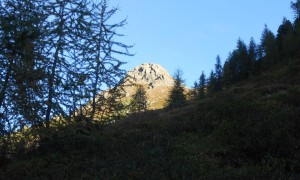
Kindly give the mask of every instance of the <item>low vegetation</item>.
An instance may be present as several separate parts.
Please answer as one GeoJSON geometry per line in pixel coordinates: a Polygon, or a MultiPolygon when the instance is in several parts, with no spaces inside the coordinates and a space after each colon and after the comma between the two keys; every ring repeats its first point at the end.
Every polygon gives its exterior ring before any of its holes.
{"type": "MultiPolygon", "coordinates": [[[[200,101],[198,100],[190,101],[185,107],[168,111],[163,110],[151,111],[133,115],[114,124],[107,125],[93,124],[88,125],[79,123],[55,128],[36,130],[38,141],[30,141],[24,142],[23,147],[32,147],[24,152],[20,145],[16,158],[11,158],[1,161],[0,178],[17,179],[21,177],[28,179],[112,179],[126,178],[133,179],[139,178],[154,179],[242,178],[272,178],[276,179],[285,178],[299,179],[300,165],[300,132],[300,101],[299,80],[290,84],[280,74],[290,72],[283,64],[277,65],[283,67],[277,71],[271,70],[251,80],[241,82],[224,92],[217,93],[213,96],[200,101]]],[[[300,65],[299,59],[293,62],[299,69],[300,65]]],[[[294,75],[300,77],[299,71],[294,75]]]]}
{"type": "MultiPolygon", "coordinates": [[[[44,77],[39,81],[35,81],[36,85],[49,79],[47,88],[49,97],[42,104],[30,101],[29,95],[42,98],[29,91],[24,94],[24,100],[15,97],[14,91],[21,93],[23,88],[36,93],[40,90],[30,86],[29,79],[20,84],[18,80],[20,74],[16,74],[16,63],[5,53],[0,56],[6,63],[0,63],[2,69],[11,64],[1,76],[1,80],[5,83],[1,86],[0,119],[0,179],[193,179],[300,179],[300,172],[300,42],[300,1],[291,4],[296,14],[293,24],[285,18],[276,36],[265,26],[260,45],[255,44],[252,39],[248,46],[239,39],[235,50],[230,54],[223,67],[218,56],[215,69],[206,80],[204,72],[186,100],[180,74],[177,73],[178,81],[176,86],[171,90],[166,109],[146,111],[144,91],[134,99],[141,104],[130,114],[115,115],[107,121],[95,121],[97,84],[87,92],[92,92],[92,115],[88,117],[82,116],[75,117],[75,111],[70,111],[67,115],[63,106],[84,107],[78,98],[85,90],[84,78],[76,90],[63,85],[69,80],[58,81],[56,85],[51,80],[56,75],[55,66],[50,77],[44,77]],[[56,120],[50,122],[50,115],[55,115],[56,109],[66,121],[65,125],[56,120]],[[61,103],[59,96],[70,100],[67,104],[61,103]],[[50,97],[57,92],[56,97],[50,97]]],[[[102,17],[107,4],[105,0],[96,6],[103,10],[102,17]]],[[[111,97],[107,106],[122,103],[111,97]]],[[[94,69],[96,78],[95,82],[101,79],[101,73],[94,69]]],[[[0,8],[4,13],[4,5],[13,5],[6,0],[0,8]]],[[[9,21],[4,16],[0,16],[4,20],[0,26],[9,21]]],[[[114,82],[119,78],[104,76],[114,82]]],[[[24,72],[27,76],[30,70],[25,67],[24,72]]],[[[21,56],[17,59],[21,62],[26,60],[21,56]]],[[[0,38],[5,37],[5,33],[0,32],[0,38]]],[[[115,66],[119,70],[122,61],[115,66]]],[[[117,108],[113,113],[125,109],[117,108]]],[[[109,15],[113,15],[116,9],[113,9],[109,15]]],[[[7,18],[14,11],[8,11],[7,18]]],[[[131,47],[120,44],[126,49],[131,47]]],[[[26,50],[22,45],[19,50],[26,50]]],[[[101,65],[96,63],[96,70],[101,65]]],[[[53,59],[60,60],[57,55],[53,59]]],[[[59,4],[61,9],[65,4],[59,4]]]]}

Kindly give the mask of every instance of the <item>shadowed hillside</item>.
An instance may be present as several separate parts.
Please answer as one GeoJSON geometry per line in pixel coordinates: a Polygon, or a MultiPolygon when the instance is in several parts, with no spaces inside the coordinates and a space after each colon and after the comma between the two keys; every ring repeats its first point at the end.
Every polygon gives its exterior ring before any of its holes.
{"type": "Polygon", "coordinates": [[[132,46],[114,40],[122,35],[115,30],[126,25],[126,20],[113,24],[108,23],[118,9],[117,7],[109,8],[109,1],[36,1],[4,0],[0,4],[0,153],[0,179],[293,179],[300,179],[300,0],[290,3],[295,13],[295,22],[284,19],[275,35],[265,25],[260,43],[256,44],[252,38],[247,46],[239,37],[235,50],[231,51],[223,66],[219,55],[216,59],[215,68],[207,78],[203,71],[192,89],[185,88],[182,73],[179,68],[172,77],[158,64],[145,63],[126,73],[121,67],[124,63],[113,55],[133,56],[128,51],[132,46]]]}
{"type": "MultiPolygon", "coordinates": [[[[300,71],[295,71],[291,76],[288,63],[280,62],[260,75],[234,85],[225,92],[218,93],[213,96],[200,101],[191,101],[182,108],[169,111],[162,110],[150,111],[140,114],[131,116],[114,124],[103,126],[95,124],[86,125],[78,124],[38,131],[40,139],[36,148],[19,155],[19,159],[11,160],[6,164],[2,164],[0,172],[0,179],[17,179],[21,176],[25,179],[117,179],[121,178],[138,179],[142,178],[149,179],[192,179],[207,178],[211,179],[236,178],[248,179],[249,177],[261,179],[268,178],[299,178],[300,166],[299,158],[300,136],[299,132],[300,103],[300,93],[299,89],[300,81],[300,71]]],[[[300,59],[293,59],[293,68],[300,68],[300,59]]]]}

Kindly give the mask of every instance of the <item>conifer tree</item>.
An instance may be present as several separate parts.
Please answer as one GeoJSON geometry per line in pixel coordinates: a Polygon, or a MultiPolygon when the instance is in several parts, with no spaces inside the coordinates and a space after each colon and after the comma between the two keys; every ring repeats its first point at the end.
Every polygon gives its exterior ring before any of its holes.
{"type": "Polygon", "coordinates": [[[106,0],[101,1],[89,0],[49,0],[45,1],[41,0],[32,1],[28,0],[3,0],[0,4],[0,97],[0,117],[4,128],[9,124],[18,129],[18,125],[10,122],[20,122],[31,125],[44,124],[49,128],[51,119],[55,116],[63,117],[74,116],[79,108],[80,110],[91,98],[93,102],[93,112],[95,112],[96,95],[105,87],[112,88],[123,78],[125,71],[120,67],[125,63],[114,56],[117,55],[131,55],[127,52],[130,47],[118,41],[118,37],[123,35],[117,32],[118,28],[122,27],[126,24],[126,20],[116,23],[112,23],[111,18],[117,13],[118,8],[109,8],[106,0]]]}
{"type": "MultiPolygon", "coordinates": [[[[72,74],[75,76],[81,72],[71,71],[70,67],[74,67],[72,63],[77,62],[79,66],[78,58],[75,62],[72,57],[70,57],[72,53],[77,52],[74,48],[78,42],[80,44],[80,40],[75,41],[74,38],[77,34],[75,33],[80,30],[80,24],[75,24],[80,22],[80,18],[88,11],[83,11],[83,7],[88,5],[83,3],[86,1],[76,0],[64,0],[60,1],[50,1],[47,5],[48,14],[50,15],[51,19],[47,28],[48,35],[47,39],[44,39],[48,42],[47,57],[49,62],[46,66],[48,76],[47,87],[46,106],[45,121],[46,127],[50,127],[50,121],[53,116],[56,115],[64,116],[65,111],[63,109],[69,104],[65,104],[69,100],[68,92],[75,89],[68,87],[63,86],[70,83],[67,80],[71,80],[73,76],[66,80],[65,76],[72,74]]],[[[80,96],[80,93],[75,92],[72,96],[80,96]]],[[[76,85],[70,87],[77,87],[76,85]]]]}
{"type": "Polygon", "coordinates": [[[279,56],[279,54],[277,42],[274,34],[268,29],[267,25],[266,24],[262,34],[261,39],[261,44],[260,46],[264,60],[263,62],[264,62],[265,67],[266,67],[270,64],[277,61],[279,56]]]}
{"type": "Polygon", "coordinates": [[[91,84],[92,88],[91,90],[92,94],[92,111],[91,115],[92,119],[96,110],[96,95],[101,91],[103,91],[103,85],[111,88],[118,85],[120,79],[124,77],[126,72],[121,67],[125,62],[115,57],[115,55],[119,55],[132,56],[128,51],[132,46],[117,41],[117,38],[124,35],[117,33],[117,28],[123,27],[126,23],[126,19],[123,20],[117,23],[110,23],[110,19],[118,12],[118,8],[113,8],[109,9],[107,0],[104,0],[99,3],[94,5],[94,14],[91,25],[90,30],[88,33],[90,38],[89,37],[87,44],[93,49],[90,52],[91,58],[89,63],[91,64],[89,68],[92,74],[89,80],[93,83],[91,84]]]}
{"type": "Polygon", "coordinates": [[[249,57],[247,47],[245,43],[240,38],[237,43],[236,56],[237,64],[236,71],[237,69],[236,79],[239,81],[244,79],[248,77],[250,69],[251,61],[251,59],[249,57]]]}
{"type": "Polygon", "coordinates": [[[223,68],[221,62],[220,56],[218,55],[216,59],[215,69],[215,73],[216,83],[215,91],[220,91],[222,88],[222,83],[221,81],[223,77],[223,68]]]}
{"type": "Polygon", "coordinates": [[[216,79],[214,71],[212,70],[209,77],[208,81],[207,90],[207,94],[210,95],[214,94],[216,91],[217,79],[216,79]]]}
{"type": "Polygon", "coordinates": [[[173,109],[175,108],[182,107],[186,102],[186,98],[184,93],[184,89],[183,85],[184,81],[182,78],[182,71],[179,69],[177,69],[173,77],[174,79],[174,85],[170,92],[169,98],[168,98],[166,107],[169,109],[173,109]]]}
{"type": "Polygon", "coordinates": [[[132,98],[130,105],[131,112],[139,112],[137,113],[143,112],[147,110],[147,101],[146,92],[143,86],[139,85],[137,88],[137,89],[135,93],[132,98]]]}
{"type": "Polygon", "coordinates": [[[199,80],[199,97],[200,99],[204,99],[205,97],[206,80],[206,78],[204,72],[203,70],[199,80]]]}
{"type": "Polygon", "coordinates": [[[276,39],[278,43],[278,47],[281,58],[287,58],[292,57],[295,55],[296,47],[296,40],[295,42],[296,37],[295,35],[293,26],[291,22],[285,18],[284,18],[282,23],[279,27],[277,32],[278,32],[276,39]]]}
{"type": "Polygon", "coordinates": [[[258,57],[257,52],[257,46],[253,38],[251,36],[250,42],[248,48],[249,61],[250,65],[250,70],[249,68],[250,74],[254,74],[258,71],[257,66],[257,61],[258,57]]]}
{"type": "Polygon", "coordinates": [[[296,2],[291,2],[291,8],[294,10],[295,14],[295,19],[299,19],[300,17],[300,0],[296,0],[296,2]]]}
{"type": "Polygon", "coordinates": [[[197,81],[195,81],[190,94],[191,94],[192,98],[197,98],[199,95],[199,85],[197,81]]]}
{"type": "Polygon", "coordinates": [[[231,66],[231,62],[232,61],[228,60],[226,62],[225,60],[223,71],[223,75],[222,82],[223,86],[227,87],[231,85],[233,82],[233,71],[231,66]]]}
{"type": "Polygon", "coordinates": [[[10,124],[14,124],[22,121],[22,123],[27,124],[34,125],[42,122],[43,105],[42,107],[43,97],[43,84],[41,83],[45,77],[46,73],[42,66],[46,63],[42,50],[45,46],[41,39],[44,38],[44,29],[45,21],[47,17],[43,11],[44,3],[43,1],[15,0],[11,1],[5,0],[0,3],[0,50],[0,60],[1,58],[0,67],[1,71],[0,76],[1,81],[0,90],[0,110],[2,115],[0,118],[5,118],[7,122],[12,118],[14,123],[7,123],[10,124]],[[17,116],[20,121],[14,120],[17,116]]]}

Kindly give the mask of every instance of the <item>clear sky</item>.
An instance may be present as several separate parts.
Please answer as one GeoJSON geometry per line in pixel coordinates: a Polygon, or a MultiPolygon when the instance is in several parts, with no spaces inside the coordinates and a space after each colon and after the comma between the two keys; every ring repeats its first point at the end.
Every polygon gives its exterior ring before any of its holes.
{"type": "Polygon", "coordinates": [[[252,36],[258,44],[265,24],[272,32],[277,33],[278,26],[280,25],[284,17],[293,21],[293,13],[290,8],[290,0],[183,0],[110,0],[110,5],[115,6],[119,6],[120,10],[116,16],[117,19],[127,17],[128,24],[120,31],[127,36],[119,40],[127,44],[133,44],[135,45],[131,52],[137,54],[133,57],[123,57],[123,60],[128,62],[124,67],[127,71],[140,64],[147,62],[158,63],[168,70],[172,75],[177,68],[182,69],[184,78],[188,87],[192,86],[194,81],[198,79],[203,69],[207,76],[214,67],[216,56],[220,55],[223,64],[231,50],[233,50],[239,37],[247,44],[252,36]]]}

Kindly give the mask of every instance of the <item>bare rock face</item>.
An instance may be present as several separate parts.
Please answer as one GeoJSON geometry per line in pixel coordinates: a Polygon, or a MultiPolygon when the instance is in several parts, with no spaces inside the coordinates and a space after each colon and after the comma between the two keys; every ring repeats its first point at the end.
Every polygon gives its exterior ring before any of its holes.
{"type": "MultiPolygon", "coordinates": [[[[136,92],[138,86],[143,86],[146,92],[147,100],[147,110],[160,109],[165,107],[170,91],[174,85],[174,80],[169,74],[160,64],[145,63],[140,65],[129,71],[123,80],[119,84],[122,88],[122,92],[126,96],[121,99],[125,105],[129,105],[129,104],[132,99],[132,97],[136,92]]],[[[111,96],[111,91],[107,90],[100,93],[96,98],[97,102],[101,97],[106,99],[111,96]]],[[[83,114],[87,114],[92,111],[91,101],[84,106],[83,110],[83,114]]],[[[96,110],[95,117],[100,119],[103,114],[96,110]]],[[[98,106],[100,107],[104,106],[105,109],[105,105],[98,106]]]]}
{"type": "Polygon", "coordinates": [[[146,91],[148,102],[148,109],[159,109],[164,107],[169,95],[170,90],[174,84],[174,80],[166,70],[162,66],[158,64],[149,63],[145,63],[140,65],[129,71],[123,81],[124,89],[126,93],[127,98],[131,99],[130,98],[136,91],[136,85],[142,85],[146,91]]]}
{"type": "Polygon", "coordinates": [[[166,86],[173,86],[174,82],[173,78],[172,78],[166,70],[160,65],[158,64],[147,63],[139,65],[132,70],[127,73],[126,79],[129,83],[143,85],[147,85],[152,89],[157,87],[166,86]]]}

